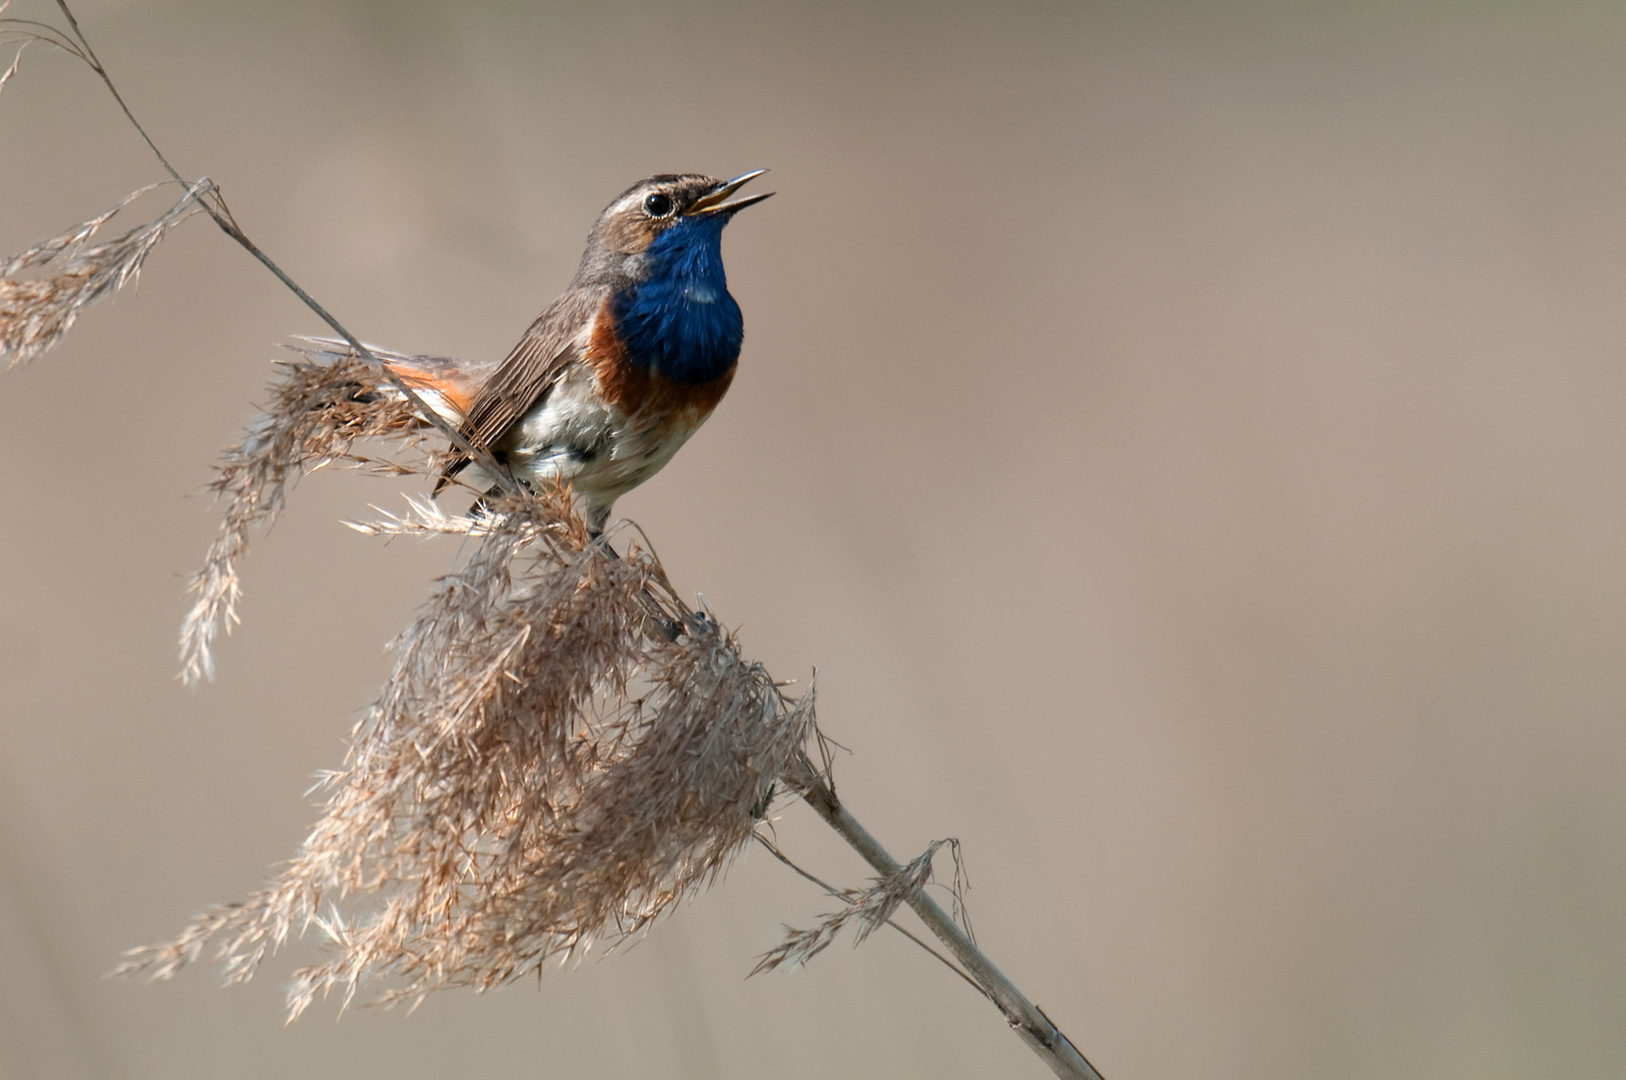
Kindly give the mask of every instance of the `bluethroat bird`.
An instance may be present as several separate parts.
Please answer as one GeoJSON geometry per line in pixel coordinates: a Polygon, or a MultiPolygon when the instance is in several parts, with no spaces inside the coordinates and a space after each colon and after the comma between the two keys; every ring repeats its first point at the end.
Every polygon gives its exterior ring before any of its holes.
{"type": "MultiPolygon", "coordinates": [[[[764,169],[724,181],[693,174],[657,174],[629,188],[605,209],[591,231],[578,270],[562,295],[543,311],[503,362],[484,366],[431,357],[390,357],[391,367],[478,446],[482,446],[526,484],[567,482],[592,534],[602,533],[616,499],[657,473],[708,418],[732,382],[743,337],[742,313],[727,287],[720,247],[722,230],[739,210],[768,198],[772,192],[729,200],[764,169]]],[[[435,491],[467,468],[477,489],[492,482],[455,450],[435,491]]]]}

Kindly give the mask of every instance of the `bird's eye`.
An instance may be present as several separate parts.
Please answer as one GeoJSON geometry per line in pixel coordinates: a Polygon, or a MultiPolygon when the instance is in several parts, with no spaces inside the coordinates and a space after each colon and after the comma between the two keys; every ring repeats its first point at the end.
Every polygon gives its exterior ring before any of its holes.
{"type": "Polygon", "coordinates": [[[674,207],[673,201],[669,195],[657,192],[649,195],[644,201],[643,206],[646,213],[652,217],[659,218],[668,216],[672,211],[674,207]]]}

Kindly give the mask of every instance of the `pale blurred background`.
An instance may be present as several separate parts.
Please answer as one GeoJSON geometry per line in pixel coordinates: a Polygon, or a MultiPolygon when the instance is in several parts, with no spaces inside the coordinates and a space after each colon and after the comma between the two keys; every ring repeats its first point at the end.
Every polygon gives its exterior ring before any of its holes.
{"type": "MultiPolygon", "coordinates": [[[[852,808],[902,857],[947,834],[964,841],[981,943],[1111,1079],[1618,1077],[1626,1069],[1626,7],[1598,4],[1029,4],[225,3],[82,0],[79,17],[138,114],[184,172],[214,176],[249,233],[364,338],[398,348],[487,357],[504,351],[569,277],[594,214],[649,172],[771,170],[778,198],[736,220],[724,248],[749,331],[739,379],[711,423],[660,477],[624,500],[686,591],[701,591],[781,679],[818,674],[823,727],[851,749],[837,775],[852,808]]],[[[503,1077],[1040,1077],[1047,1074],[982,1000],[895,934],[832,949],[802,972],[745,980],[756,956],[829,905],[760,851],[631,951],[484,996],[447,992],[410,1014],[322,1006],[285,1028],[281,981],[316,945],[290,947],[248,987],[219,991],[211,967],[156,986],[102,980],[124,948],[168,937],[204,904],[241,897],[296,848],[316,813],[303,795],[383,676],[383,648],[451,558],[451,547],[376,544],[336,523],[400,499],[384,481],[319,475],[246,563],[245,624],[221,650],[219,683],[192,694],[173,680],[183,583],[213,534],[208,465],[250,416],[284,336],[321,327],[239,250],[199,220],[167,239],[136,292],[91,312],[59,351],[0,381],[0,1073],[14,1078],[503,1077]]],[[[20,249],[161,175],[90,74],[36,49],[0,97],[0,253],[20,249]]],[[[777,823],[784,845],[816,872],[857,885],[866,869],[799,807],[777,823]]],[[[45,0],[16,0],[11,15],[52,17],[45,0]]]]}

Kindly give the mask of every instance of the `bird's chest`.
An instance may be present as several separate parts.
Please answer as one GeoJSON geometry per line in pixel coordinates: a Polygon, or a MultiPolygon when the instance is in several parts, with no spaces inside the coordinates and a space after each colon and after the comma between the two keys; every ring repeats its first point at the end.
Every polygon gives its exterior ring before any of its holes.
{"type": "Polygon", "coordinates": [[[720,376],[702,384],[684,384],[631,360],[608,312],[602,312],[581,343],[581,361],[569,366],[549,394],[517,424],[505,452],[519,471],[532,478],[560,478],[570,481],[577,490],[611,497],[639,485],[660,470],[707,419],[728,388],[735,370],[732,363],[720,376]]]}
{"type": "Polygon", "coordinates": [[[614,476],[613,485],[633,487],[658,471],[703,424],[726,393],[735,372],[733,363],[705,382],[680,382],[649,366],[633,361],[627,354],[627,342],[617,333],[613,318],[602,317],[595,328],[586,353],[597,392],[614,414],[615,422],[605,469],[614,476]]]}
{"type": "Polygon", "coordinates": [[[663,425],[693,429],[703,423],[727,391],[734,374],[738,345],[728,355],[710,357],[700,378],[693,371],[672,373],[655,358],[639,352],[636,337],[628,334],[616,318],[614,300],[607,300],[590,329],[584,353],[602,399],[620,414],[652,430],[663,425]]]}
{"type": "Polygon", "coordinates": [[[647,278],[627,285],[607,295],[595,320],[595,348],[613,352],[633,367],[682,387],[703,388],[725,377],[737,360],[743,338],[743,320],[738,304],[729,293],[719,259],[686,259],[669,256],[654,259],[654,268],[647,278]]]}

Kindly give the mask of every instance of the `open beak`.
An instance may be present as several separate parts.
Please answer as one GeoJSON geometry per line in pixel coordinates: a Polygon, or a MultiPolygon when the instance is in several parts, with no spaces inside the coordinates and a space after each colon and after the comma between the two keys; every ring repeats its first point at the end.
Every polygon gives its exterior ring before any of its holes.
{"type": "Polygon", "coordinates": [[[765,173],[767,169],[759,169],[745,174],[723,183],[691,204],[685,212],[685,216],[714,215],[731,215],[741,209],[769,198],[775,192],[769,192],[750,196],[730,202],[726,200],[749,181],[765,173]]]}

